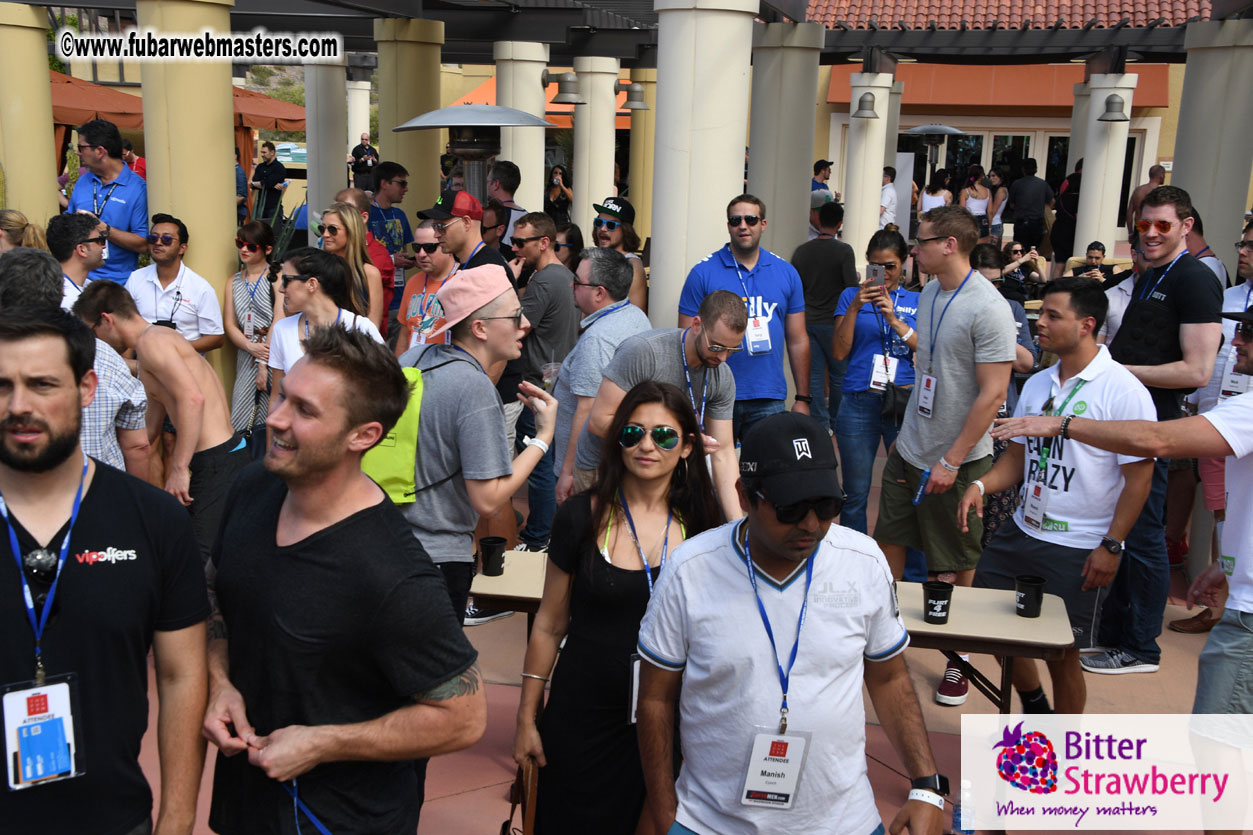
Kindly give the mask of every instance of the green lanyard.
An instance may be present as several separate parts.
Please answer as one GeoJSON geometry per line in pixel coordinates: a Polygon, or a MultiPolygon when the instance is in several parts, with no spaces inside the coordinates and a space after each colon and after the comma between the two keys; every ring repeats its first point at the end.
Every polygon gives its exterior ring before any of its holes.
{"type": "MultiPolygon", "coordinates": [[[[1038,463],[1038,476],[1042,481],[1047,479],[1047,469],[1052,443],[1042,444],[1041,454],[1038,463]]],[[[1069,394],[1058,408],[1050,413],[1046,411],[1046,416],[1058,416],[1063,414],[1065,409],[1073,398],[1086,383],[1086,380],[1079,379],[1069,394]]]]}

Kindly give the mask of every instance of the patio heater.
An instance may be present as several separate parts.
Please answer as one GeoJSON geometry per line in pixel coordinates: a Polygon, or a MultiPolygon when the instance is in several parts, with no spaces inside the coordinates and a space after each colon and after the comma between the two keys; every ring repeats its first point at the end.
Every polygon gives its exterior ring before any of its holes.
{"type": "Polygon", "coordinates": [[[916,127],[903,132],[907,134],[922,136],[928,149],[929,176],[928,181],[933,179],[938,166],[939,148],[944,142],[946,136],[955,135],[964,135],[963,131],[946,125],[938,124],[930,124],[916,127]]]}
{"type": "Polygon", "coordinates": [[[485,199],[487,160],[499,150],[499,133],[488,129],[504,127],[553,127],[545,120],[520,110],[496,105],[470,105],[450,106],[422,114],[394,128],[394,132],[414,130],[446,128],[450,130],[449,150],[463,161],[466,190],[482,203],[485,199]]]}

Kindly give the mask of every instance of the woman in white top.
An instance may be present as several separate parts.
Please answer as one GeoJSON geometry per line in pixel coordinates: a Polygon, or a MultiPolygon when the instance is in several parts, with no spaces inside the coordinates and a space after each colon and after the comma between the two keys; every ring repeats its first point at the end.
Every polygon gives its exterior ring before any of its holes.
{"type": "Polygon", "coordinates": [[[969,166],[965,185],[961,193],[960,204],[972,214],[979,225],[979,242],[986,242],[990,236],[990,225],[988,217],[988,207],[991,196],[991,192],[984,183],[985,173],[982,166],[978,164],[973,164],[969,166]]]}
{"type": "Polygon", "coordinates": [[[991,197],[988,212],[991,217],[990,224],[990,238],[989,242],[999,247],[1003,236],[1003,214],[1007,200],[1008,192],[1006,184],[1006,173],[1002,167],[994,167],[989,174],[989,180],[991,187],[991,197]]]}
{"type": "Polygon", "coordinates": [[[946,169],[941,168],[936,170],[923,192],[919,197],[918,211],[919,215],[933,208],[950,205],[953,199],[952,194],[946,187],[948,176],[946,169]]]}
{"type": "Polygon", "coordinates": [[[322,215],[321,237],[323,250],[341,256],[347,263],[350,270],[349,299],[348,309],[368,317],[378,330],[382,328],[383,318],[386,314],[381,274],[371,262],[367,248],[365,225],[358,210],[354,206],[344,203],[333,203],[322,215]]]}
{"type": "Polygon", "coordinates": [[[275,323],[270,332],[268,364],[271,370],[271,388],[270,405],[272,409],[283,377],[304,354],[302,343],[314,329],[338,324],[347,329],[365,332],[380,344],[385,341],[370,319],[348,310],[350,276],[347,263],[339,256],[308,247],[289,252],[281,267],[279,279],[284,289],[282,308],[289,315],[275,323]]]}

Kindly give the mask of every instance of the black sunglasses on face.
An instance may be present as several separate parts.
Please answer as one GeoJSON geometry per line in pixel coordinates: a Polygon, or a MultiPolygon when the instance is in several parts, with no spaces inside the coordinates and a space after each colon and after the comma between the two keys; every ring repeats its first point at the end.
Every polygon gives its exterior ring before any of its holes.
{"type": "Polygon", "coordinates": [[[169,246],[176,240],[175,236],[168,234],[159,235],[153,234],[149,234],[146,239],[149,244],[155,244],[159,243],[164,246],[169,246]]]}
{"type": "Polygon", "coordinates": [[[642,442],[646,434],[650,436],[655,446],[666,451],[670,451],[676,448],[680,439],[680,432],[673,427],[661,425],[648,429],[638,424],[628,423],[622,429],[618,443],[624,448],[633,448],[642,442]]]}
{"type": "Polygon", "coordinates": [[[310,275],[296,274],[283,274],[281,277],[281,283],[284,290],[293,281],[306,282],[315,277],[310,275]]]}
{"type": "Polygon", "coordinates": [[[780,506],[775,504],[759,491],[755,495],[773,506],[777,520],[783,524],[797,524],[807,517],[810,511],[814,512],[819,520],[828,521],[835,518],[842,508],[843,501],[842,497],[822,497],[780,506]]]}
{"type": "Polygon", "coordinates": [[[1241,338],[1243,340],[1247,342],[1253,341],[1253,323],[1245,322],[1237,324],[1236,332],[1241,338]]]}
{"type": "Polygon", "coordinates": [[[913,246],[918,247],[925,243],[940,240],[947,240],[948,236],[942,236],[938,235],[924,238],[914,238],[912,241],[913,246]]]}
{"type": "Polygon", "coordinates": [[[106,235],[102,235],[81,240],[79,244],[95,243],[103,245],[107,242],[108,239],[106,235]]]}
{"type": "Polygon", "coordinates": [[[533,236],[520,238],[515,236],[511,240],[513,246],[523,246],[528,243],[540,240],[548,236],[533,236]]]}
{"type": "Polygon", "coordinates": [[[439,242],[429,242],[427,243],[413,243],[414,248],[428,254],[433,254],[439,247],[439,242]]]}
{"type": "Polygon", "coordinates": [[[601,218],[598,217],[593,220],[593,226],[597,229],[603,228],[611,232],[616,230],[621,225],[620,221],[601,218]]]}
{"type": "Polygon", "coordinates": [[[395,184],[403,188],[407,188],[409,184],[408,180],[404,179],[397,180],[388,181],[395,184]]]}
{"type": "Polygon", "coordinates": [[[760,221],[760,217],[756,215],[734,215],[727,218],[728,227],[737,227],[741,225],[741,222],[745,223],[750,227],[756,227],[760,221]]]}

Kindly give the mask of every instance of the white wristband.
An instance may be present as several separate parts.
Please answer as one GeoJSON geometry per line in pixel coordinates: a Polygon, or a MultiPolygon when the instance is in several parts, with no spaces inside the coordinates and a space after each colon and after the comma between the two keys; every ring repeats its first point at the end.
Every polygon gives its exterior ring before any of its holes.
{"type": "Polygon", "coordinates": [[[541,439],[532,437],[528,437],[523,439],[523,444],[528,447],[533,446],[538,447],[541,451],[542,455],[546,455],[549,450],[549,444],[541,439]]]}
{"type": "Polygon", "coordinates": [[[971,484],[978,487],[981,497],[986,497],[986,492],[984,483],[981,480],[977,479],[971,482],[971,484]]]}
{"type": "Polygon", "coordinates": [[[928,790],[922,789],[911,789],[908,795],[908,800],[916,800],[930,804],[942,810],[944,809],[944,800],[943,796],[928,790]]]}
{"type": "Polygon", "coordinates": [[[907,342],[909,338],[915,334],[914,328],[910,327],[904,335],[900,337],[902,341],[907,342]]]}
{"type": "Polygon", "coordinates": [[[950,463],[946,461],[944,457],[941,457],[939,462],[943,468],[949,471],[955,473],[960,471],[960,467],[951,465],[950,463]]]}

